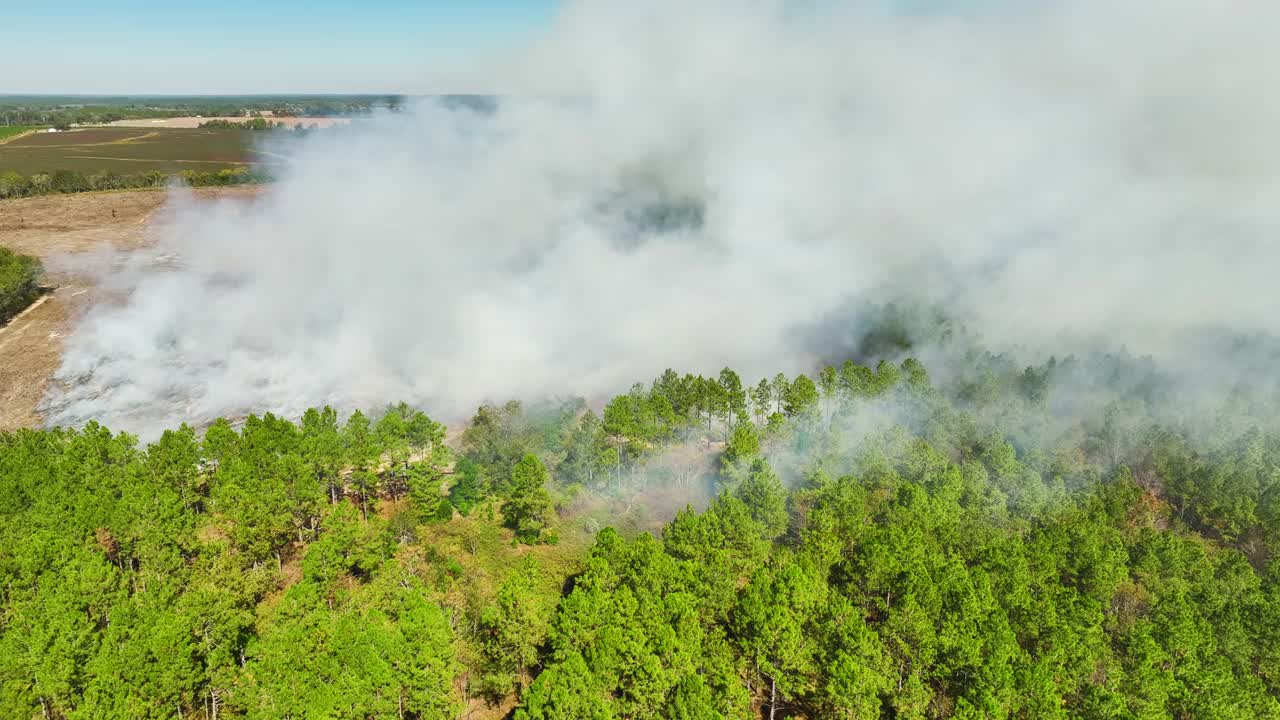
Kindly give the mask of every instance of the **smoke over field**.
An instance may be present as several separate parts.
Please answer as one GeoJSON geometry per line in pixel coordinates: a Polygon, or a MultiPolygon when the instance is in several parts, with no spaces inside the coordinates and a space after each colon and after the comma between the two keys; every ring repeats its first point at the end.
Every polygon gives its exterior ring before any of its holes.
{"type": "Polygon", "coordinates": [[[1280,99],[1268,89],[1280,72],[1277,5],[1259,0],[1233,2],[1231,12],[1194,0],[1121,0],[926,13],[871,10],[872,3],[655,3],[585,2],[570,5],[551,34],[518,57],[497,58],[476,81],[503,92],[493,108],[424,101],[406,111],[305,141],[282,181],[254,206],[181,207],[156,248],[112,261],[107,286],[124,294],[84,315],[68,344],[58,387],[46,401],[50,423],[73,424],[93,418],[138,431],[251,410],[293,413],[327,402],[348,408],[406,399],[447,415],[485,399],[548,393],[611,393],[668,367],[707,372],[729,363],[747,375],[805,369],[839,348],[839,338],[806,331],[859,299],[941,305],[996,346],[1040,354],[1086,344],[1127,348],[1184,364],[1187,333],[1278,334],[1276,271],[1280,237],[1280,99]]]}

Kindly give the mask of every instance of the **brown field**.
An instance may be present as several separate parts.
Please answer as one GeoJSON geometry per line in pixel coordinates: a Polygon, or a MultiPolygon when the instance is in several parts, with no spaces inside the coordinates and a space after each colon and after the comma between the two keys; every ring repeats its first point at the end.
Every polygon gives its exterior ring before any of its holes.
{"type": "Polygon", "coordinates": [[[77,147],[89,145],[137,143],[155,136],[140,130],[135,132],[123,132],[106,128],[90,128],[86,129],[61,132],[38,132],[25,136],[19,141],[10,142],[15,146],[30,147],[77,147]]]}
{"type": "MultiPolygon", "coordinates": [[[[168,195],[163,189],[124,192],[70,194],[0,201],[0,245],[46,260],[60,255],[80,253],[107,246],[128,250],[153,243],[156,221],[163,217],[168,195]]],[[[61,362],[62,338],[69,332],[72,319],[85,309],[92,295],[89,279],[63,273],[49,273],[45,282],[53,291],[0,329],[0,431],[41,425],[38,407],[49,381],[61,362]]],[[[193,192],[199,198],[252,197],[261,190],[254,187],[204,188],[193,192]]]]}
{"type": "Polygon", "coordinates": [[[12,171],[24,176],[61,170],[70,170],[91,173],[111,170],[121,174],[141,173],[153,170],[169,173],[185,170],[213,171],[246,167],[273,161],[271,157],[255,152],[256,134],[237,130],[198,130],[96,127],[54,133],[36,132],[15,137],[0,146],[0,173],[12,171]]]}
{"type": "MultiPolygon", "coordinates": [[[[149,128],[189,129],[198,128],[200,124],[214,120],[223,120],[231,122],[244,122],[253,118],[239,117],[177,117],[179,118],[121,120],[109,124],[114,127],[149,128]]],[[[349,124],[352,118],[316,117],[273,117],[263,118],[274,123],[281,123],[291,128],[298,125],[325,127],[349,124]]]]}

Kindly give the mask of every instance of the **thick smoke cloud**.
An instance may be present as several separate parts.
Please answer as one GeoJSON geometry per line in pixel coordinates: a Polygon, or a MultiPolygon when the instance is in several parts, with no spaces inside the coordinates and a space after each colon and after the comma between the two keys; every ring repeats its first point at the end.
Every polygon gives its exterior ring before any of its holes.
{"type": "Polygon", "coordinates": [[[583,2],[569,5],[553,32],[518,57],[496,58],[477,81],[508,92],[489,110],[428,101],[345,132],[319,133],[299,148],[283,180],[253,204],[178,202],[155,250],[108,264],[116,299],[87,312],[70,338],[58,384],[46,402],[50,423],[77,424],[92,418],[137,431],[251,411],[297,412],[324,402],[350,409],[403,399],[454,417],[481,400],[551,393],[613,393],[666,367],[709,373],[728,363],[747,375],[804,370],[833,351],[800,332],[856,298],[939,304],[997,345],[1049,352],[1088,341],[1181,360],[1185,333],[1210,327],[1244,333],[1280,334],[1275,274],[1280,247],[1280,98],[1269,89],[1280,72],[1280,5],[1244,0],[1225,8],[1198,0],[1044,3],[922,13],[843,3],[665,2],[583,2]]]}

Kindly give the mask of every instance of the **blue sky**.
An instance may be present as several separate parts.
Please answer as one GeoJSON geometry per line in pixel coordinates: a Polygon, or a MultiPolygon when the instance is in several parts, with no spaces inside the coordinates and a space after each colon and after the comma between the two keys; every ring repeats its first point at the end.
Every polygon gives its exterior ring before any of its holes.
{"type": "Polygon", "coordinates": [[[45,93],[458,92],[469,88],[441,87],[449,70],[493,50],[521,43],[552,22],[560,0],[14,0],[0,14],[0,93],[45,93]]]}
{"type": "MultiPolygon", "coordinates": [[[[494,87],[460,87],[462,70],[522,45],[551,25],[565,0],[0,0],[0,94],[466,93],[499,91],[494,87]]],[[[860,4],[914,14],[1006,7],[1009,0],[855,0],[860,4]]],[[[792,8],[806,11],[839,5],[852,0],[783,0],[792,8]]]]}

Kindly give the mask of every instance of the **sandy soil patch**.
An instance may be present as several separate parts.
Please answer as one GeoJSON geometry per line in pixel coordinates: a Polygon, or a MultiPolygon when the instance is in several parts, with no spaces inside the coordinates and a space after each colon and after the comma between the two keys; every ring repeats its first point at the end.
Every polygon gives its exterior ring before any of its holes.
{"type": "MultiPolygon", "coordinates": [[[[45,260],[59,255],[84,252],[108,245],[127,250],[153,243],[155,223],[163,216],[169,194],[162,190],[63,195],[0,201],[0,245],[45,260]]],[[[50,272],[44,282],[55,290],[0,330],[0,431],[41,425],[38,408],[49,381],[60,364],[64,338],[74,320],[94,295],[88,278],[50,272]]],[[[194,197],[208,199],[235,197],[251,198],[262,190],[258,187],[198,189],[194,197]]]]}

